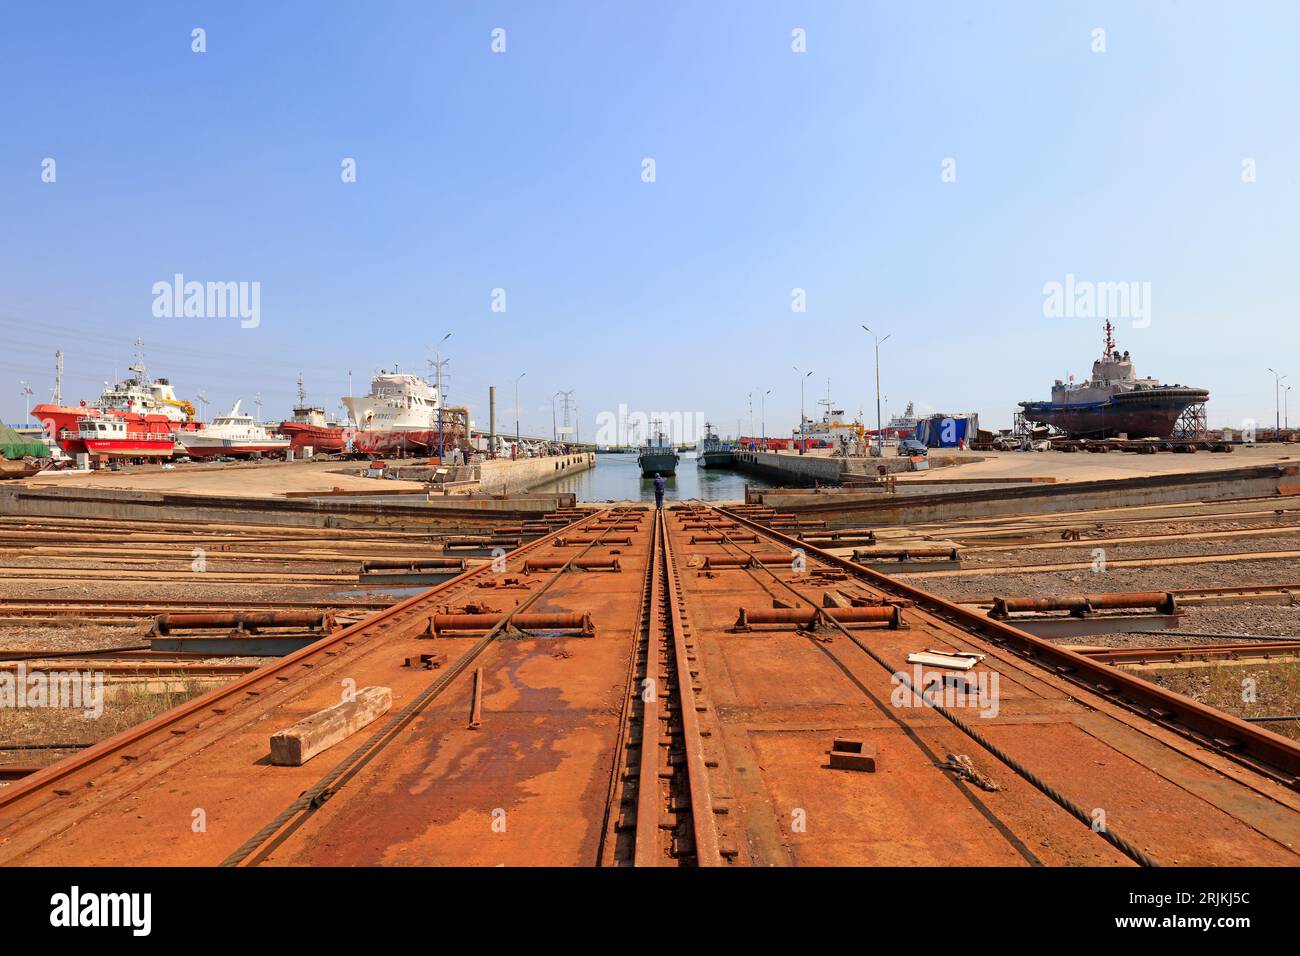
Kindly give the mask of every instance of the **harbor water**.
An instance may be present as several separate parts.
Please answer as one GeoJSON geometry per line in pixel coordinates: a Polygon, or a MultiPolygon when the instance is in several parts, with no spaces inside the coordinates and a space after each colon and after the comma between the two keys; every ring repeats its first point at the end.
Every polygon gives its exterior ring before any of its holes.
{"type": "MultiPolygon", "coordinates": [[[[580,502],[633,501],[654,499],[654,479],[641,477],[635,453],[596,454],[596,466],[586,471],[561,478],[537,489],[552,492],[573,492],[580,502]]],[[[666,502],[699,499],[709,501],[743,500],[746,485],[756,488],[772,488],[772,484],[727,468],[702,468],[694,452],[682,453],[675,476],[666,476],[666,502]]]]}

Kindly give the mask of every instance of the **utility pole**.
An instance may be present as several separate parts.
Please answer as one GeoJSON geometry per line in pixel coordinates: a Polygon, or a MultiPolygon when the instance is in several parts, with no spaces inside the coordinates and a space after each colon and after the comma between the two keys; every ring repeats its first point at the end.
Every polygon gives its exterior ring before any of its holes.
{"type": "Polygon", "coordinates": [[[32,389],[27,381],[19,381],[22,388],[22,394],[24,395],[26,408],[24,420],[24,424],[30,424],[30,398],[33,393],[32,389]]]}
{"type": "Polygon", "coordinates": [[[1281,403],[1281,397],[1280,381],[1288,376],[1286,376],[1269,367],[1268,371],[1275,375],[1275,440],[1280,439],[1281,421],[1280,409],[1281,403]]]}
{"type": "Polygon", "coordinates": [[[877,418],[877,445],[878,457],[883,455],[883,443],[881,405],[879,349],[880,345],[889,338],[892,333],[886,335],[884,339],[880,339],[868,326],[860,326],[875,339],[875,363],[877,418]]]}
{"type": "MultiPolygon", "coordinates": [[[[749,430],[751,438],[753,433],[753,398],[754,392],[752,389],[749,395],[749,422],[750,426],[749,430]]],[[[740,426],[738,422],[738,432],[740,426]]]]}
{"type": "Polygon", "coordinates": [[[795,372],[800,373],[800,393],[801,397],[800,412],[801,419],[800,426],[800,450],[799,452],[802,456],[806,451],[806,429],[805,402],[805,387],[806,379],[812,374],[811,370],[805,373],[797,367],[794,367],[795,372]]]}
{"type": "Polygon", "coordinates": [[[557,391],[556,396],[553,396],[553,430],[555,434],[555,438],[558,442],[558,428],[554,423],[555,409],[554,398],[559,396],[562,400],[563,418],[563,426],[566,437],[566,443],[576,443],[576,428],[574,432],[574,438],[570,440],[567,436],[570,434],[571,428],[570,413],[574,405],[572,398],[575,389],[557,391]]]}
{"type": "Polygon", "coordinates": [[[443,362],[440,357],[440,347],[453,333],[447,332],[435,347],[435,367],[436,393],[438,404],[439,459],[439,464],[443,464],[444,450],[444,439],[443,410],[445,403],[442,385],[442,372],[443,362]]]}

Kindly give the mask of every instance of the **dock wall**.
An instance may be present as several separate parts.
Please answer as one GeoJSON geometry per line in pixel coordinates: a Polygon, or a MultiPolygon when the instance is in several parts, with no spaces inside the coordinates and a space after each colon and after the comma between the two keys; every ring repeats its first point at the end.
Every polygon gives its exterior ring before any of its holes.
{"type": "Polygon", "coordinates": [[[969,491],[947,491],[930,494],[889,494],[882,492],[864,492],[812,494],[784,494],[780,491],[751,490],[750,502],[759,502],[804,516],[824,518],[830,528],[869,525],[882,527],[967,518],[1021,514],[1043,514],[1224,499],[1273,498],[1296,501],[1300,465],[1266,465],[1247,468],[1148,477],[1054,484],[1035,484],[969,491]]]}
{"type": "Polygon", "coordinates": [[[561,507],[573,507],[573,494],[553,494],[451,497],[430,499],[423,495],[393,495],[304,498],[260,498],[45,486],[33,488],[16,485],[0,487],[0,515],[26,515],[47,517],[267,525],[313,528],[371,529],[457,533],[469,531],[482,522],[531,517],[561,507]]]}
{"type": "Polygon", "coordinates": [[[595,453],[579,453],[560,456],[536,458],[486,460],[479,465],[479,490],[485,494],[515,494],[527,491],[559,478],[585,471],[595,466],[595,453]]]}

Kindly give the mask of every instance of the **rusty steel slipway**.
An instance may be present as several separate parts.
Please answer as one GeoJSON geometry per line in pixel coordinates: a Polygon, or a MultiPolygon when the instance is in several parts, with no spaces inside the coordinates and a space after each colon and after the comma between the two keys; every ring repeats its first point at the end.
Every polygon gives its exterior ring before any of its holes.
{"type": "MultiPolygon", "coordinates": [[[[525,541],[503,526],[468,550],[507,541],[514,549],[388,607],[357,605],[350,620],[294,650],[146,722],[0,787],[0,865],[442,865],[693,866],[878,865],[1294,865],[1300,861],[1300,744],[1113,667],[1118,654],[1078,653],[1015,627],[1014,604],[999,617],[934,595],[826,548],[854,549],[874,541],[871,529],[829,530],[757,507],[685,504],[667,510],[621,507],[556,512],[525,541]],[[271,764],[269,737],[339,703],[346,688],[389,687],[392,708],[297,767],[271,764]]],[[[280,621],[309,622],[288,603],[280,621]]]]}

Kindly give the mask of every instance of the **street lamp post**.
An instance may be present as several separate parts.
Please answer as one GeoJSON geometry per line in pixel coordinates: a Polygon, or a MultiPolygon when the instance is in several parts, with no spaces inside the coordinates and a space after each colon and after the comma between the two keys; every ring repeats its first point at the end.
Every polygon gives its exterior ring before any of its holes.
{"type": "Polygon", "coordinates": [[[800,385],[801,401],[800,410],[801,414],[800,433],[800,455],[806,453],[806,436],[805,397],[805,387],[806,379],[812,374],[811,370],[805,373],[797,367],[794,367],[795,372],[800,373],[800,385]]]}
{"type": "Polygon", "coordinates": [[[1275,375],[1275,440],[1280,439],[1281,423],[1281,416],[1280,412],[1281,404],[1281,391],[1280,384],[1281,380],[1287,377],[1270,367],[1268,371],[1275,375]]]}
{"type": "Polygon", "coordinates": [[[1283,421],[1284,429],[1289,431],[1289,391],[1293,388],[1289,384],[1283,392],[1283,421]]]}
{"type": "Polygon", "coordinates": [[[882,340],[871,329],[864,325],[860,326],[873,337],[875,345],[875,367],[876,389],[877,419],[877,443],[878,457],[883,457],[883,436],[881,406],[879,348],[881,343],[887,340],[893,333],[887,334],[882,340]]]}
{"type": "Polygon", "coordinates": [[[513,457],[518,458],[521,441],[520,426],[519,382],[526,374],[526,372],[519,374],[515,381],[515,400],[516,422],[516,443],[513,457]]]}
{"type": "Polygon", "coordinates": [[[754,393],[752,389],[749,395],[749,429],[751,440],[752,442],[753,424],[753,412],[752,401],[754,393]]]}
{"type": "Polygon", "coordinates": [[[761,400],[761,449],[766,450],[765,415],[765,399],[767,394],[770,394],[772,390],[768,389],[762,393],[761,400]]]}

